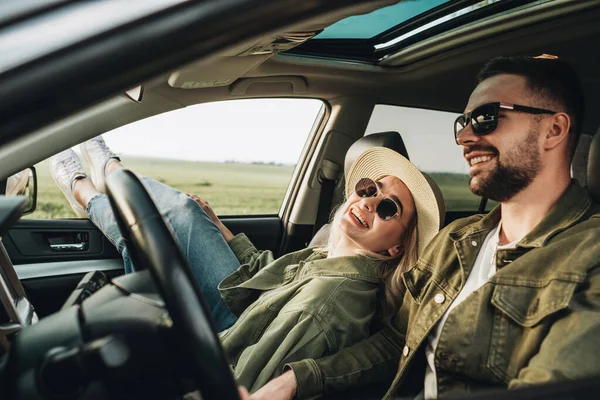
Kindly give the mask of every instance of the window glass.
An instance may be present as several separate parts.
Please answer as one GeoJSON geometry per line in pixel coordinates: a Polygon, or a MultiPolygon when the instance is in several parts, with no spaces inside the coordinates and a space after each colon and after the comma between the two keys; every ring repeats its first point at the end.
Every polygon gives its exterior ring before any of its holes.
{"type": "MultiPolygon", "coordinates": [[[[201,104],[162,114],[124,126],[103,135],[108,146],[120,156],[125,166],[144,176],[148,176],[184,192],[195,194],[207,200],[218,215],[273,215],[279,212],[294,169],[314,124],[324,116],[323,102],[313,99],[249,99],[201,104]]],[[[52,179],[47,160],[37,165],[39,185],[37,210],[29,217],[38,219],[59,218],[76,218],[63,195],[52,179]]]]}
{"type": "Polygon", "coordinates": [[[393,27],[449,1],[450,0],[420,0],[418,1],[405,1],[362,15],[348,17],[324,29],[325,30],[314,38],[316,39],[365,39],[373,37],[393,27]]]}
{"type": "Polygon", "coordinates": [[[469,168],[463,157],[462,148],[455,143],[453,132],[453,124],[457,114],[439,111],[383,105],[376,105],[366,131],[367,135],[373,133],[387,131],[396,131],[400,133],[406,146],[411,162],[421,170],[428,173],[438,184],[443,194],[447,211],[470,211],[477,210],[481,199],[469,190],[469,168]]]}
{"type": "MultiPolygon", "coordinates": [[[[374,11],[370,13],[347,17],[326,28],[311,40],[316,41],[320,39],[370,39],[391,29],[397,27],[410,20],[448,3],[449,5],[461,3],[457,0],[420,0],[418,1],[403,1],[374,11]]],[[[374,48],[385,48],[400,42],[405,39],[462,16],[505,0],[481,0],[448,13],[427,23],[418,26],[386,43],[380,43],[374,48]]]]}

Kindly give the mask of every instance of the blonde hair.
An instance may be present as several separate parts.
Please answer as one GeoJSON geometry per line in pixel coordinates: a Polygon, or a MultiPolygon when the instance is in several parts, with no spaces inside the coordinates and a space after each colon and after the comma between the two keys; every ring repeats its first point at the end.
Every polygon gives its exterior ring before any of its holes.
{"type": "MultiPolygon", "coordinates": [[[[403,251],[395,256],[378,253],[362,249],[355,249],[355,255],[361,255],[374,260],[381,261],[381,267],[378,272],[384,283],[385,290],[384,303],[384,316],[389,316],[395,313],[401,304],[405,289],[402,279],[402,274],[416,264],[418,257],[418,235],[417,220],[418,216],[415,211],[415,215],[411,219],[401,239],[400,245],[403,251]]],[[[331,220],[331,228],[328,241],[325,245],[314,250],[326,255],[335,248],[341,237],[340,222],[343,216],[345,202],[336,207],[331,220]]]]}

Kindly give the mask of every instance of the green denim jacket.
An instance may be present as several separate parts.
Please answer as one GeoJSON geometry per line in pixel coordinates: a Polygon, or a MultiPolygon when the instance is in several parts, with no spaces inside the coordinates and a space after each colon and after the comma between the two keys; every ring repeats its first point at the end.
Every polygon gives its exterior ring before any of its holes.
{"type": "Polygon", "coordinates": [[[274,259],[271,251],[258,251],[244,234],[239,234],[228,243],[242,264],[240,268],[221,282],[219,288],[222,297],[233,313],[240,317],[235,324],[220,334],[221,342],[233,369],[237,382],[253,392],[281,373],[286,363],[309,358],[315,358],[334,353],[369,336],[369,324],[378,307],[378,291],[382,285],[378,272],[381,263],[361,256],[328,258],[309,248],[274,259]]]}
{"type": "MultiPolygon", "coordinates": [[[[600,348],[600,216],[600,208],[575,181],[570,186],[545,218],[512,249],[500,250],[497,255],[497,273],[483,286],[473,293],[450,313],[441,333],[435,355],[438,395],[445,396],[489,388],[516,388],[529,385],[600,375],[600,362],[597,355],[600,348]]],[[[441,231],[425,250],[417,265],[403,275],[406,290],[402,305],[392,324],[370,338],[329,357],[303,360],[289,364],[298,378],[298,398],[306,398],[324,392],[334,392],[395,377],[385,397],[414,395],[423,388],[425,367],[424,349],[429,335],[462,288],[488,233],[499,223],[501,209],[497,208],[485,216],[479,215],[456,221],[441,231]]]]}

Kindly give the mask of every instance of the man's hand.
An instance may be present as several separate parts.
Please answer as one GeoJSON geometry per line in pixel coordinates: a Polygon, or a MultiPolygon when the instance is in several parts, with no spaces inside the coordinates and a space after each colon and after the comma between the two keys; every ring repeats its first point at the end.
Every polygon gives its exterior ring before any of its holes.
{"type": "Polygon", "coordinates": [[[203,199],[196,195],[187,193],[186,195],[200,205],[200,206],[206,214],[215,224],[220,231],[227,242],[229,242],[234,236],[230,230],[225,226],[217,216],[212,208],[207,201],[203,199]]]}
{"type": "Polygon", "coordinates": [[[288,370],[288,371],[268,383],[252,395],[249,400],[291,400],[295,396],[297,389],[297,385],[296,378],[292,370],[288,370]]]}

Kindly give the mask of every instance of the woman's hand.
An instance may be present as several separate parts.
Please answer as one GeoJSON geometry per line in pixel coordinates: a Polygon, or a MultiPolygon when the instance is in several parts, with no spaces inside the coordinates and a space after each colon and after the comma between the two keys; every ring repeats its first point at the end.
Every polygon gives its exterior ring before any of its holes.
{"type": "MultiPolygon", "coordinates": [[[[249,400],[292,400],[296,394],[297,386],[296,378],[292,370],[289,370],[280,376],[270,381],[256,392],[250,396],[249,400]]],[[[243,398],[243,400],[248,400],[248,398],[243,398]]]]}
{"type": "Polygon", "coordinates": [[[230,230],[223,224],[207,201],[203,199],[196,195],[187,193],[186,195],[200,205],[200,206],[206,214],[215,224],[220,231],[227,242],[229,242],[234,236],[230,230]]]}
{"type": "Polygon", "coordinates": [[[248,391],[245,387],[241,386],[239,386],[238,389],[240,397],[241,400],[251,400],[251,398],[248,391]]]}
{"type": "Polygon", "coordinates": [[[200,205],[200,206],[213,222],[218,225],[218,224],[222,222],[220,220],[215,213],[212,208],[207,201],[194,194],[192,194],[186,193],[186,195],[200,205]]]}

